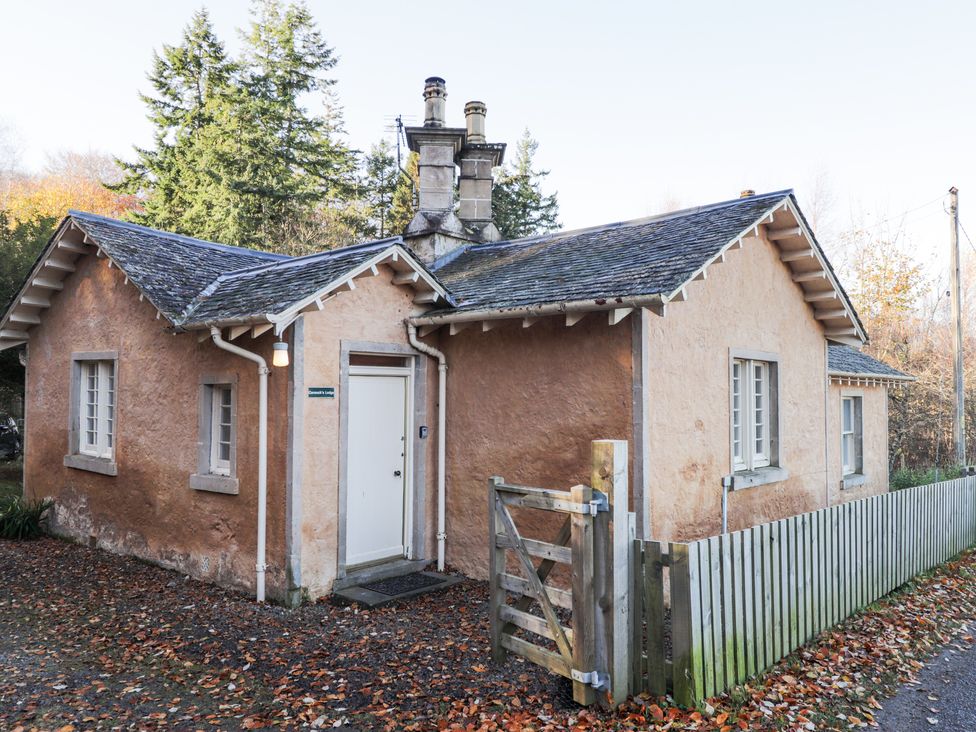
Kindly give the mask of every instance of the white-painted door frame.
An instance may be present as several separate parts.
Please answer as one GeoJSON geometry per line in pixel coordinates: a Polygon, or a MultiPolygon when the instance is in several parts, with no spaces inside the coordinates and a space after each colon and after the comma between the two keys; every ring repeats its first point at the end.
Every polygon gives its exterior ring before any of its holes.
{"type": "MultiPolygon", "coordinates": [[[[404,425],[404,475],[403,536],[404,556],[409,559],[414,556],[413,537],[413,520],[414,478],[413,474],[414,407],[414,369],[412,364],[402,367],[372,366],[348,366],[348,376],[393,376],[405,378],[404,425]]],[[[351,445],[346,444],[346,454],[341,457],[348,462],[351,445]]],[[[346,531],[344,540],[348,543],[350,537],[346,531]]]]}

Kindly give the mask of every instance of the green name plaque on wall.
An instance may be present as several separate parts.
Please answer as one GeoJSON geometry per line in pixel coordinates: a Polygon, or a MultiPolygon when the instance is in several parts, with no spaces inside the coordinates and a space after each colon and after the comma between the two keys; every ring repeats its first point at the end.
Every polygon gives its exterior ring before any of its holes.
{"type": "Polygon", "coordinates": [[[335,387],[327,386],[325,387],[308,387],[308,398],[324,398],[335,399],[335,387]]]}

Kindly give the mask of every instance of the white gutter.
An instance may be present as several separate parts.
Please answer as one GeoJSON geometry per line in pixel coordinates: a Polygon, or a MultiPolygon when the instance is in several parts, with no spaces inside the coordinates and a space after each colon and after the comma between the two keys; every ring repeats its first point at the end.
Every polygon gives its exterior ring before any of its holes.
{"type": "Polygon", "coordinates": [[[446,386],[447,366],[446,357],[444,353],[418,340],[416,326],[408,320],[406,326],[410,345],[420,352],[438,359],[438,420],[437,433],[438,437],[437,496],[438,515],[437,524],[437,570],[443,572],[445,561],[446,522],[446,386]]]}
{"type": "Polygon", "coordinates": [[[257,354],[225,341],[222,337],[220,329],[211,326],[211,338],[217,347],[258,364],[259,386],[259,403],[258,490],[257,535],[256,564],[256,601],[265,602],[266,516],[267,490],[267,447],[268,379],[269,369],[264,358],[257,354]]]}

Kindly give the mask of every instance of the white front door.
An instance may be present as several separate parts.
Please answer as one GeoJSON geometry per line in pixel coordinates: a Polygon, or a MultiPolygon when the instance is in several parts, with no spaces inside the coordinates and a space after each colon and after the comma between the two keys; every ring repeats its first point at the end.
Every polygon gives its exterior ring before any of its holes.
{"type": "Polygon", "coordinates": [[[350,369],[348,388],[347,508],[346,527],[346,565],[351,566],[404,556],[407,530],[407,477],[409,378],[407,374],[395,373],[393,369],[371,369],[365,368],[350,369]]]}

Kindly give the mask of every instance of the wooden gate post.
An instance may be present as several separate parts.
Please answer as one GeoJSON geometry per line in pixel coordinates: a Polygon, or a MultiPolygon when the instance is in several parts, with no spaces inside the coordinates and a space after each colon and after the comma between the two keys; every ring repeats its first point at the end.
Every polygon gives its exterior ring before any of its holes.
{"type": "MultiPolygon", "coordinates": [[[[586,674],[596,670],[596,646],[594,588],[594,518],[574,512],[571,516],[572,586],[573,647],[573,668],[586,674]]],[[[573,698],[580,705],[589,705],[595,701],[595,690],[589,683],[573,679],[573,698]]],[[[588,486],[577,485],[570,490],[573,502],[580,505],[587,504],[592,500],[592,489],[588,486]]]]}
{"type": "Polygon", "coordinates": [[[594,568],[597,573],[604,572],[606,578],[602,584],[598,581],[596,586],[604,588],[603,596],[598,596],[599,612],[603,619],[602,657],[607,659],[607,670],[611,679],[610,701],[614,706],[625,701],[630,692],[631,663],[630,658],[631,621],[630,610],[631,543],[629,530],[628,479],[628,453],[627,442],[623,440],[594,440],[591,444],[592,467],[591,482],[593,488],[605,494],[610,504],[610,519],[613,523],[612,545],[607,562],[594,568]]]}
{"type": "Polygon", "coordinates": [[[503,623],[500,617],[501,607],[506,604],[506,590],[501,586],[499,575],[505,572],[506,566],[506,558],[505,549],[496,545],[496,537],[499,527],[496,520],[497,485],[504,482],[504,478],[493,476],[488,479],[488,514],[489,562],[489,625],[491,652],[492,660],[497,663],[503,662],[506,657],[506,651],[502,644],[501,639],[503,623]]]}

